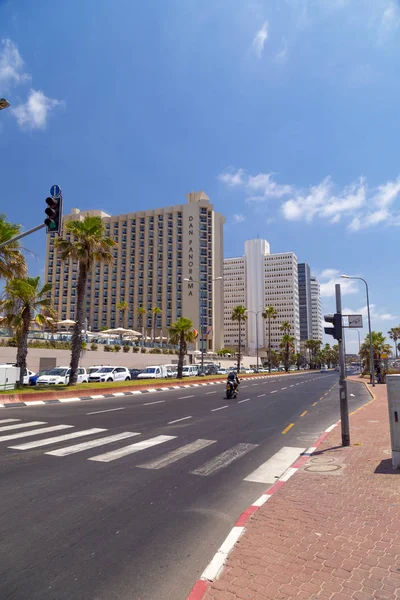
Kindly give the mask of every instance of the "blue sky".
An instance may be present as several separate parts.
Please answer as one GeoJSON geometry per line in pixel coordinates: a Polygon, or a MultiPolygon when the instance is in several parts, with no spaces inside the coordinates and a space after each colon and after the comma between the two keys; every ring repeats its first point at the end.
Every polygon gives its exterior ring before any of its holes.
{"type": "MultiPolygon", "coordinates": [[[[397,255],[400,237],[400,170],[399,161],[400,115],[399,106],[400,6],[397,0],[157,0],[152,2],[87,0],[83,2],[0,0],[0,96],[6,96],[13,106],[0,113],[0,185],[1,211],[27,228],[42,222],[45,196],[53,182],[63,187],[65,208],[99,208],[115,213],[184,202],[187,191],[203,189],[226,218],[225,256],[242,255],[244,240],[260,235],[270,241],[272,251],[294,251],[321,280],[325,313],[333,310],[334,284],[341,272],[364,276],[369,281],[374,329],[385,331],[400,322],[400,282],[397,255]]],[[[343,282],[343,307],[364,312],[365,292],[355,281],[343,282]]],[[[42,272],[45,243],[43,231],[27,238],[26,245],[37,254],[30,262],[32,274],[42,272]]],[[[348,333],[348,349],[356,350],[356,333],[348,333]]]]}

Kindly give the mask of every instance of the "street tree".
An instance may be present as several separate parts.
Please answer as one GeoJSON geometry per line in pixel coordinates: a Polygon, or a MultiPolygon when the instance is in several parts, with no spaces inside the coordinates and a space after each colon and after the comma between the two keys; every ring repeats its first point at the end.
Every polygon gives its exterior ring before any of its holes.
{"type": "Polygon", "coordinates": [[[119,310],[119,324],[122,328],[125,324],[125,315],[130,307],[126,301],[122,300],[116,306],[117,310],[119,310]]]}
{"type": "Polygon", "coordinates": [[[144,307],[140,307],[137,309],[138,317],[138,322],[140,329],[141,327],[142,339],[142,346],[144,345],[145,339],[145,329],[144,318],[147,313],[146,309],[144,307]]]}
{"type": "Polygon", "coordinates": [[[242,325],[247,319],[247,309],[241,305],[237,305],[233,310],[232,314],[231,319],[238,322],[238,327],[239,339],[238,344],[237,365],[237,372],[240,373],[241,355],[241,343],[242,325]]]}
{"type": "Polygon", "coordinates": [[[72,386],[77,384],[78,369],[82,348],[82,331],[84,326],[85,312],[85,304],[87,281],[90,270],[95,262],[110,263],[113,258],[112,250],[117,246],[116,242],[106,235],[104,224],[100,216],[86,215],[82,221],[66,221],[65,226],[65,232],[71,236],[70,240],[59,238],[55,240],[55,246],[59,248],[62,260],[70,258],[78,263],[77,298],[77,306],[75,324],[73,329],[71,359],[70,363],[71,371],[68,385],[72,386]]]}
{"type": "MultiPolygon", "coordinates": [[[[26,266],[25,259],[22,253],[22,249],[18,241],[12,242],[0,248],[0,279],[23,278],[26,274],[26,266]]],[[[19,225],[8,222],[4,214],[0,214],[0,244],[9,240],[20,233],[20,227],[19,225]]]]}
{"type": "Polygon", "coordinates": [[[281,339],[280,347],[282,348],[284,365],[285,371],[288,372],[290,364],[290,358],[291,352],[294,347],[295,338],[288,333],[284,333],[281,339]]]}
{"type": "Polygon", "coordinates": [[[268,321],[268,369],[271,373],[271,366],[272,362],[271,357],[271,319],[275,320],[277,318],[278,314],[273,306],[268,306],[262,314],[263,319],[268,321]]]}
{"type": "Polygon", "coordinates": [[[157,318],[162,312],[161,308],[160,308],[156,306],[152,308],[153,322],[153,332],[152,330],[153,335],[152,336],[153,340],[153,344],[155,343],[156,339],[156,328],[157,318]]]}
{"type": "Polygon", "coordinates": [[[169,330],[170,344],[179,346],[178,367],[178,372],[177,376],[180,380],[182,377],[184,359],[187,351],[187,344],[194,342],[193,322],[189,319],[181,316],[176,322],[172,324],[169,330]]]}
{"type": "MultiPolygon", "coordinates": [[[[373,359],[374,363],[373,368],[375,369],[376,365],[382,360],[382,354],[391,355],[392,353],[392,349],[389,343],[386,343],[386,339],[382,332],[372,331],[372,341],[373,359]]],[[[363,372],[366,373],[370,372],[370,337],[368,333],[366,337],[360,348],[360,353],[363,363],[363,372]]]]}
{"type": "Polygon", "coordinates": [[[40,276],[32,278],[27,276],[23,278],[15,278],[7,281],[4,290],[3,298],[0,302],[0,309],[4,315],[0,321],[8,326],[14,331],[17,342],[17,349],[16,364],[20,369],[20,377],[18,387],[23,386],[23,380],[27,365],[28,343],[28,334],[33,322],[42,327],[48,327],[53,328],[56,322],[57,316],[56,312],[51,308],[51,300],[48,296],[52,286],[48,283],[42,286],[40,282],[40,276]]]}
{"type": "Polygon", "coordinates": [[[395,357],[398,358],[398,346],[397,341],[400,340],[400,326],[399,326],[391,328],[388,332],[389,336],[394,342],[395,348],[395,357]]]}

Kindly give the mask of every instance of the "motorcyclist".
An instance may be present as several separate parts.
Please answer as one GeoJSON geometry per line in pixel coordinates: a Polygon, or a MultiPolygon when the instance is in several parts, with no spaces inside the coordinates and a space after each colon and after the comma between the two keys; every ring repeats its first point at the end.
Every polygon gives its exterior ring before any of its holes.
{"type": "Polygon", "coordinates": [[[231,371],[228,375],[227,380],[230,384],[231,382],[235,390],[237,393],[239,385],[240,381],[239,380],[236,372],[235,371],[231,371]]]}

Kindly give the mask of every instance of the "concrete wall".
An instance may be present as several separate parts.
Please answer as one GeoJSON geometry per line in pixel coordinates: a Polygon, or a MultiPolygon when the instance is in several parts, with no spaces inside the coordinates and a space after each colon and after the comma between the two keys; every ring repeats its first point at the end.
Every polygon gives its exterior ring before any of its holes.
{"type": "MultiPolygon", "coordinates": [[[[101,365],[116,365],[125,366],[129,368],[144,368],[147,366],[165,364],[176,364],[178,360],[178,356],[174,355],[130,353],[123,353],[122,350],[118,353],[105,353],[103,347],[99,346],[99,350],[93,351],[88,350],[84,352],[81,360],[81,366],[86,368],[90,366],[101,365]]],[[[30,348],[28,352],[27,364],[29,369],[35,372],[40,370],[41,359],[51,359],[55,362],[55,366],[68,366],[70,362],[71,352],[68,350],[58,350],[30,348]]],[[[0,347],[0,364],[15,362],[16,356],[16,348],[6,347],[0,347]]],[[[218,359],[214,362],[220,363],[222,367],[226,368],[236,364],[234,359],[218,359]]],[[[256,357],[244,356],[242,362],[245,367],[256,363],[256,357]]],[[[187,356],[185,362],[187,364],[191,363],[191,357],[187,356]]]]}

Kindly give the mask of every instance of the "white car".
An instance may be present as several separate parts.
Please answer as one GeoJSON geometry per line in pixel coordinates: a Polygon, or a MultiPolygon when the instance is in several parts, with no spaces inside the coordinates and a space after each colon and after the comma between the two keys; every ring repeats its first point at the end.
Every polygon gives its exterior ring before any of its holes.
{"type": "Polygon", "coordinates": [[[167,370],[167,377],[170,378],[176,378],[178,373],[176,364],[167,364],[165,366],[167,370]]]}
{"type": "MultiPolygon", "coordinates": [[[[58,367],[51,369],[48,374],[40,376],[37,380],[36,385],[64,385],[68,384],[71,370],[69,367],[58,367]]],[[[78,376],[77,383],[88,383],[88,376],[85,369],[79,366],[78,371],[78,376]]]]}
{"type": "Polygon", "coordinates": [[[28,369],[26,369],[25,372],[23,379],[23,385],[29,385],[29,379],[32,375],[36,374],[28,369]]]}
{"type": "Polygon", "coordinates": [[[159,379],[168,377],[168,371],[165,365],[160,366],[151,366],[147,367],[138,375],[137,379],[159,379]]]}
{"type": "Polygon", "coordinates": [[[116,367],[110,366],[105,366],[100,368],[96,371],[91,373],[89,377],[89,382],[103,382],[126,381],[131,379],[129,368],[120,366],[116,367]]]}
{"type": "Polygon", "coordinates": [[[221,369],[218,369],[217,374],[224,375],[228,374],[227,373],[227,370],[223,368],[219,368],[221,369]]]}
{"type": "Polygon", "coordinates": [[[328,370],[327,365],[326,367],[325,365],[321,367],[320,372],[323,373],[328,372],[328,370]]]}

